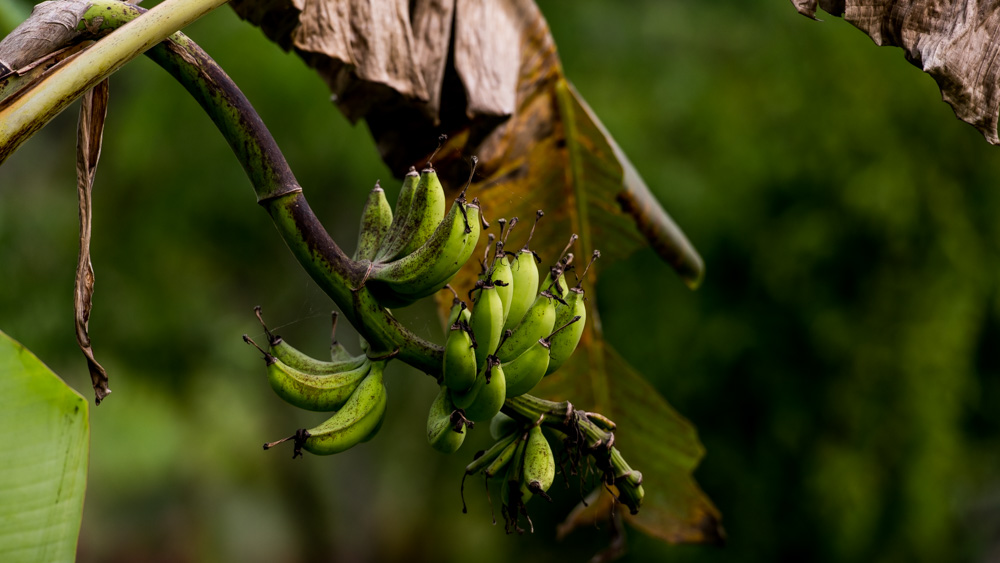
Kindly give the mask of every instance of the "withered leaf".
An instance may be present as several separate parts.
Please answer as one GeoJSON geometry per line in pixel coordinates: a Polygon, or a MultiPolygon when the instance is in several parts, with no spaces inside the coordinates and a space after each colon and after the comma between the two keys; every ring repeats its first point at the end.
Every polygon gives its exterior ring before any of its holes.
{"type": "MultiPolygon", "coordinates": [[[[519,217],[521,222],[508,241],[508,250],[521,248],[538,209],[545,211],[532,243],[546,267],[556,260],[572,232],[581,235],[574,251],[582,264],[598,248],[603,256],[586,282],[588,290],[600,269],[649,243],[694,288],[700,281],[703,269],[700,257],[661,206],[592,111],[565,78],[548,25],[531,0],[414,0],[407,18],[397,17],[408,3],[335,2],[331,0],[236,0],[230,5],[282,47],[292,49],[321,74],[333,91],[338,107],[351,119],[365,118],[385,161],[400,175],[411,165],[422,166],[443,132],[450,137],[433,162],[448,189],[459,192],[469,171],[468,157],[476,154],[480,163],[470,194],[480,199],[487,219],[519,217]],[[382,75],[362,68],[378,48],[395,56],[382,75]],[[370,30],[357,23],[377,20],[403,26],[398,30],[370,30]],[[419,80],[408,72],[415,68],[419,80]]],[[[544,383],[541,394],[620,417],[622,426],[635,424],[635,430],[623,432],[623,454],[648,480],[646,503],[634,525],[654,536],[672,542],[715,542],[722,534],[716,510],[690,477],[703,452],[693,428],[620,358],[603,343],[593,290],[588,292],[589,319],[581,345],[571,361],[544,383]]],[[[461,290],[471,287],[479,266],[472,260],[452,283],[461,290]]],[[[477,255],[486,250],[483,236],[477,255]]]]}
{"type": "Polygon", "coordinates": [[[99,404],[111,391],[108,387],[108,377],[106,371],[94,357],[89,334],[89,319],[92,306],[95,278],[90,256],[92,190],[100,155],[109,94],[108,80],[104,80],[83,96],[79,117],[77,151],[77,180],[80,228],[80,247],[74,286],[74,302],[77,344],[86,358],[95,394],[95,403],[99,404]]]}
{"type": "Polygon", "coordinates": [[[817,6],[832,15],[841,17],[867,34],[879,45],[901,47],[907,60],[933,77],[941,90],[943,98],[953,109],[958,118],[971,124],[979,130],[991,144],[1000,144],[997,128],[1000,105],[1000,60],[997,56],[997,43],[1000,38],[1000,3],[971,0],[946,1],[941,0],[791,0],[800,13],[814,19],[817,6]]]}

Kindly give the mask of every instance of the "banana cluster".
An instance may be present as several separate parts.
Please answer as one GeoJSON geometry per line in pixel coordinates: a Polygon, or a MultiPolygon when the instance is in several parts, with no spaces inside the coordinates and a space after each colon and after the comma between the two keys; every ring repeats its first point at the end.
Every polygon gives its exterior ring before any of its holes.
{"type": "Polygon", "coordinates": [[[393,212],[381,187],[377,184],[368,197],[362,215],[357,247],[353,259],[368,264],[366,276],[362,284],[369,288],[382,305],[389,308],[403,307],[441,290],[470,258],[478,242],[481,229],[481,216],[478,201],[466,202],[464,189],[447,210],[445,192],[435,170],[430,165],[419,173],[412,167],[406,175],[393,212]]]}
{"type": "MultiPolygon", "coordinates": [[[[537,255],[528,247],[533,230],[519,252],[506,252],[503,245],[517,221],[515,217],[504,234],[505,221],[500,218],[501,237],[495,240],[492,234],[482,265],[482,273],[469,295],[473,302],[471,312],[457,296],[451,309],[443,362],[443,382],[450,390],[454,405],[471,421],[486,421],[497,415],[505,399],[529,392],[547,375],[558,369],[574,351],[582,336],[586,315],[582,282],[571,288],[566,281],[566,273],[572,267],[573,255],[566,250],[541,283],[537,255]]],[[[540,210],[535,222],[544,215],[540,210]]]]}
{"type": "MultiPolygon", "coordinates": [[[[301,430],[289,438],[266,444],[265,450],[289,439],[295,439],[295,456],[303,449],[313,454],[327,455],[343,451],[372,438],[380,428],[386,411],[387,395],[383,379],[385,360],[373,360],[365,354],[352,356],[331,337],[331,360],[321,360],[310,356],[289,345],[279,336],[272,334],[265,326],[269,347],[266,352],[245,334],[244,340],[262,352],[267,370],[267,379],[274,392],[289,404],[305,410],[334,413],[328,420],[313,428],[301,430]]],[[[255,311],[263,326],[259,306],[255,311]]]]}
{"type": "MultiPolygon", "coordinates": [[[[500,486],[501,512],[507,531],[523,531],[519,526],[520,516],[524,516],[530,525],[531,521],[524,506],[535,494],[551,501],[547,493],[554,480],[556,465],[554,454],[547,438],[538,424],[525,429],[501,413],[491,422],[491,433],[496,441],[492,447],[482,453],[466,466],[465,477],[481,472],[487,481],[497,477],[502,477],[500,486]]],[[[466,511],[463,497],[463,512],[466,511]]]]}

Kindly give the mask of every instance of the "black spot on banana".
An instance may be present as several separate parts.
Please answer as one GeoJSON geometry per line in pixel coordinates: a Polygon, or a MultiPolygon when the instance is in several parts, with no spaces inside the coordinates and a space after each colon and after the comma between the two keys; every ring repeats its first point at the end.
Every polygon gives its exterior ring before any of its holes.
{"type": "Polygon", "coordinates": [[[308,435],[301,444],[302,449],[318,455],[328,455],[344,451],[364,441],[369,440],[381,424],[387,406],[387,394],[383,379],[384,362],[373,362],[370,372],[352,394],[343,407],[330,418],[321,424],[306,431],[308,435]]]}
{"type": "Polygon", "coordinates": [[[421,298],[431,295],[444,287],[472,255],[479,238],[479,206],[475,203],[465,203],[464,198],[458,197],[447,214],[424,244],[411,253],[391,262],[374,264],[369,276],[368,287],[379,300],[382,305],[390,308],[408,305],[421,298]]]}
{"type": "Polygon", "coordinates": [[[377,182],[375,186],[370,193],[362,213],[357,246],[353,259],[370,261],[374,259],[391,226],[393,216],[391,207],[387,200],[384,192],[377,182]]]}
{"type": "Polygon", "coordinates": [[[460,415],[461,411],[457,411],[451,399],[448,387],[441,386],[438,394],[430,407],[427,423],[427,435],[429,444],[435,449],[448,454],[453,453],[459,449],[463,443],[466,435],[466,427],[464,416],[460,415]]]}

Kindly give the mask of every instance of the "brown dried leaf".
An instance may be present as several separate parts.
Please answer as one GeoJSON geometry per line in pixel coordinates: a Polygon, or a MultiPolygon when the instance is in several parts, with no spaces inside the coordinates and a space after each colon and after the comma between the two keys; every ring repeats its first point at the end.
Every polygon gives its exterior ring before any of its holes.
{"type": "Polygon", "coordinates": [[[1000,40],[1000,3],[972,0],[791,0],[801,14],[814,19],[817,5],[830,14],[841,17],[867,34],[880,46],[897,46],[902,48],[907,60],[933,77],[941,89],[943,98],[953,109],[958,118],[971,124],[979,130],[992,145],[1000,144],[997,129],[1000,106],[1000,60],[997,56],[997,45],[1000,40]]]}
{"type": "Polygon", "coordinates": [[[74,305],[76,321],[76,336],[78,345],[86,358],[95,394],[95,403],[99,404],[111,391],[108,387],[108,377],[106,371],[94,357],[88,328],[93,296],[95,279],[90,257],[92,188],[100,155],[109,94],[108,81],[104,80],[83,96],[78,127],[77,158],[77,170],[80,225],[80,249],[74,286],[74,305]]]}

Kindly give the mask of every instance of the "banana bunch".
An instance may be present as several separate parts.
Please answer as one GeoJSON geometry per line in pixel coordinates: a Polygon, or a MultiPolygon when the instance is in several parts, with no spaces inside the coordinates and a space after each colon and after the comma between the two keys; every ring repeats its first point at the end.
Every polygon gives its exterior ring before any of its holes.
{"type": "Polygon", "coordinates": [[[471,256],[478,242],[481,229],[481,215],[478,200],[467,202],[465,198],[466,187],[447,210],[445,192],[433,167],[429,165],[419,173],[412,167],[405,177],[393,211],[378,183],[370,194],[363,210],[357,248],[354,254],[354,260],[368,263],[367,272],[361,285],[367,286],[383,306],[391,308],[406,306],[443,288],[471,256]]]}
{"type": "Polygon", "coordinates": [[[487,482],[492,478],[503,475],[500,487],[501,511],[508,533],[512,530],[523,531],[518,525],[521,514],[531,523],[524,505],[535,495],[551,500],[546,493],[554,481],[556,464],[552,449],[540,426],[532,425],[527,430],[516,425],[502,424],[491,426],[491,431],[497,428],[505,428],[512,431],[498,438],[492,447],[484,452],[467,465],[463,479],[463,491],[465,477],[482,472],[487,482]]]}
{"type": "Polygon", "coordinates": [[[268,351],[263,350],[247,335],[243,336],[244,341],[254,346],[263,354],[269,383],[276,394],[291,405],[307,410],[334,413],[329,419],[314,428],[301,430],[291,437],[264,445],[266,449],[290,439],[295,439],[295,455],[299,455],[301,449],[320,455],[337,453],[372,438],[380,427],[386,410],[387,398],[383,377],[386,360],[369,358],[366,354],[351,356],[335,339],[335,323],[331,340],[331,361],[326,361],[312,357],[296,349],[268,330],[257,307],[255,312],[266,332],[269,344],[268,351]]]}
{"type": "MultiPolygon", "coordinates": [[[[482,272],[469,296],[474,300],[471,313],[457,295],[451,311],[443,364],[443,383],[451,390],[454,402],[473,421],[487,420],[497,414],[505,399],[529,392],[546,376],[562,366],[577,346],[582,336],[586,317],[582,280],[572,289],[566,281],[566,272],[572,268],[573,254],[568,251],[577,238],[574,234],[558,261],[551,267],[545,280],[539,285],[538,257],[529,247],[537,222],[544,215],[540,210],[526,242],[519,252],[506,252],[503,247],[518,218],[512,219],[505,233],[506,220],[500,219],[501,237],[496,242],[492,234],[482,263],[482,272]]],[[[596,250],[590,264],[600,255],[596,250]]]]}

